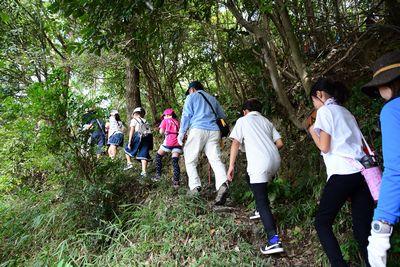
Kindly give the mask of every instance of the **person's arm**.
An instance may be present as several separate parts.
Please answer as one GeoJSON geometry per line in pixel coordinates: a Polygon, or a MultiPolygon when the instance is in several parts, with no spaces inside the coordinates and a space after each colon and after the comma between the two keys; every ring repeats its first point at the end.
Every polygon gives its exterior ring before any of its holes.
{"type": "Polygon", "coordinates": [[[109,134],[110,122],[106,122],[105,127],[107,135],[107,140],[109,138],[109,134]]]}
{"type": "Polygon", "coordinates": [[[317,112],[315,123],[308,129],[311,136],[314,142],[320,151],[327,154],[330,150],[331,139],[331,135],[333,132],[333,127],[334,123],[332,115],[330,110],[326,106],[322,106],[324,107],[319,108],[317,112]]]}
{"type": "Polygon", "coordinates": [[[163,120],[160,125],[159,128],[159,132],[162,136],[165,132],[166,130],[166,124],[165,120],[163,120]]]}
{"type": "Polygon", "coordinates": [[[193,100],[192,100],[191,96],[188,96],[185,102],[183,109],[181,121],[180,126],[179,134],[185,134],[189,127],[190,123],[190,121],[193,115],[193,111],[192,104],[193,100]]]}
{"type": "Polygon", "coordinates": [[[131,149],[131,142],[135,131],[135,127],[130,127],[129,135],[128,144],[128,148],[131,149]]]}
{"type": "Polygon", "coordinates": [[[328,153],[330,149],[331,137],[329,134],[322,130],[320,130],[320,135],[318,136],[314,129],[314,125],[312,125],[309,129],[310,134],[312,137],[314,142],[320,151],[324,153],[328,153]]]}
{"type": "Polygon", "coordinates": [[[183,143],[183,142],[186,132],[188,129],[190,125],[190,121],[193,115],[192,100],[192,99],[189,94],[189,96],[186,99],[183,110],[182,115],[179,132],[178,137],[177,135],[178,142],[182,147],[183,143]]]}
{"type": "Polygon", "coordinates": [[[284,146],[281,136],[274,126],[273,126],[271,122],[267,121],[270,123],[271,123],[272,127],[272,137],[276,146],[278,149],[278,150],[282,148],[284,146]]]}
{"type": "Polygon", "coordinates": [[[227,174],[228,180],[231,181],[233,180],[234,174],[234,169],[236,160],[240,146],[241,143],[238,140],[234,139],[233,138],[230,153],[230,161],[229,168],[227,174]]]}
{"type": "Polygon", "coordinates": [[[279,139],[275,141],[275,144],[278,149],[278,150],[282,148],[284,146],[283,142],[281,138],[279,138],[279,139]]]}

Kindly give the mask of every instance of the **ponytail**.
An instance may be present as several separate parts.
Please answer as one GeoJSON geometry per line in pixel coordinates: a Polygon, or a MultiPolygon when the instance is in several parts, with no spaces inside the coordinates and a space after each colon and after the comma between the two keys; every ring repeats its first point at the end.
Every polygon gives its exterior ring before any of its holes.
{"type": "Polygon", "coordinates": [[[121,122],[121,120],[119,114],[117,114],[119,113],[115,114],[115,117],[116,121],[121,122]]]}
{"type": "Polygon", "coordinates": [[[323,91],[330,95],[331,97],[335,98],[336,102],[341,105],[347,100],[349,95],[346,87],[342,82],[338,81],[334,81],[330,79],[322,77],[317,80],[317,81],[313,86],[310,93],[310,97],[315,96],[317,91],[323,91]]]}

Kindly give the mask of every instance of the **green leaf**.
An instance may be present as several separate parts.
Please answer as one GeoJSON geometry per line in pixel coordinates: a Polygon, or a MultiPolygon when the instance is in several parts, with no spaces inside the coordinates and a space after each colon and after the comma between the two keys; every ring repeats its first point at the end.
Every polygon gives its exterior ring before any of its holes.
{"type": "Polygon", "coordinates": [[[8,23],[10,20],[10,16],[6,13],[0,11],[0,17],[1,19],[4,23],[8,23]]]}

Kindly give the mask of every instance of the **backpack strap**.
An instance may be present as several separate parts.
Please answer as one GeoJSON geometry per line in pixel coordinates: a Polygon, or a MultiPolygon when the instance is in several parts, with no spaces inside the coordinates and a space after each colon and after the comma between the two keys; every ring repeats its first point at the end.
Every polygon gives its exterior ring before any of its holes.
{"type": "Polygon", "coordinates": [[[209,100],[207,99],[205,95],[204,95],[200,92],[198,90],[198,92],[204,99],[208,104],[212,110],[212,111],[216,117],[217,119],[218,117],[218,116],[209,100]]]}
{"type": "MultiPolygon", "coordinates": [[[[173,134],[179,135],[178,134],[180,133],[178,132],[166,132],[166,135],[173,134]]],[[[170,121],[175,125],[179,132],[179,126],[174,122],[176,121],[172,120],[170,121]]]]}
{"type": "Polygon", "coordinates": [[[103,135],[106,136],[105,132],[104,132],[103,128],[100,123],[98,119],[96,119],[96,121],[103,135]]]}

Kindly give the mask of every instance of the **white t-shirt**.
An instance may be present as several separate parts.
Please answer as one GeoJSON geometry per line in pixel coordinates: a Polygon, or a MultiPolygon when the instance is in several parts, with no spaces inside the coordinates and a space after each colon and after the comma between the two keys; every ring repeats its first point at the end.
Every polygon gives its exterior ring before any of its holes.
{"type": "Polygon", "coordinates": [[[327,104],[318,109],[314,129],[319,137],[321,130],[329,134],[331,137],[330,149],[328,153],[320,153],[323,157],[326,167],[328,178],[335,174],[343,175],[356,173],[360,171],[352,165],[347,158],[359,160],[365,155],[362,149],[362,135],[354,116],[345,108],[336,104],[327,104]]]}
{"type": "Polygon", "coordinates": [[[110,116],[109,121],[109,136],[110,136],[116,133],[123,133],[124,128],[122,123],[121,121],[117,121],[114,116],[110,116]]]}
{"type": "MultiPolygon", "coordinates": [[[[230,135],[230,138],[235,139],[244,145],[247,161],[247,171],[250,177],[250,183],[262,183],[269,182],[277,172],[279,168],[281,160],[278,150],[275,143],[281,136],[270,121],[258,112],[252,111],[242,118],[238,119],[230,135]]],[[[243,146],[240,150],[244,151],[243,146]]]]}

